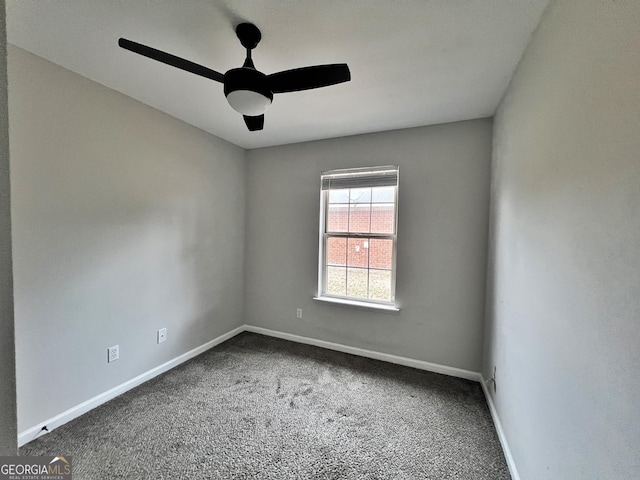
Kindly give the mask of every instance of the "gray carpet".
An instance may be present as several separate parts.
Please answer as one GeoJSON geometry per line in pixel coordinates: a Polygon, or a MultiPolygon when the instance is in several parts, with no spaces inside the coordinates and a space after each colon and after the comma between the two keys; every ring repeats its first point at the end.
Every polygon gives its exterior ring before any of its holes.
{"type": "Polygon", "coordinates": [[[509,474],[480,385],[473,382],[249,333],[243,333],[192,360],[132,390],[19,449],[21,455],[71,455],[75,479],[408,479],[510,479],[509,474]]]}

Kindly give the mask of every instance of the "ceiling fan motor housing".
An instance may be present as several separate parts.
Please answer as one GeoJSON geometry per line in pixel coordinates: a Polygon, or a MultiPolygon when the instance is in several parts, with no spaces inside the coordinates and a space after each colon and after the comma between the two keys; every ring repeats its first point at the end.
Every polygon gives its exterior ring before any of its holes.
{"type": "Polygon", "coordinates": [[[252,68],[243,67],[228,70],[224,76],[224,92],[227,99],[232,108],[243,115],[250,116],[255,116],[262,115],[271,104],[273,99],[273,94],[269,86],[269,81],[266,75],[252,68]]]}

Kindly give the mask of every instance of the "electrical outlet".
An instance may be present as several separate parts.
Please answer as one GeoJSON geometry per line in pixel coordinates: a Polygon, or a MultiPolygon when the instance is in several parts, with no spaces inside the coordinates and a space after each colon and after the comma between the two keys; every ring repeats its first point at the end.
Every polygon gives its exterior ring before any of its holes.
{"type": "Polygon", "coordinates": [[[302,319],[302,310],[301,308],[297,308],[296,313],[297,319],[302,319]]]}
{"type": "Polygon", "coordinates": [[[108,363],[114,362],[115,361],[119,359],[119,345],[114,345],[116,346],[109,347],[108,350],[108,357],[107,359],[108,363]]]}
{"type": "Polygon", "coordinates": [[[157,331],[157,343],[159,344],[165,342],[167,339],[167,328],[162,328],[157,331]]]}

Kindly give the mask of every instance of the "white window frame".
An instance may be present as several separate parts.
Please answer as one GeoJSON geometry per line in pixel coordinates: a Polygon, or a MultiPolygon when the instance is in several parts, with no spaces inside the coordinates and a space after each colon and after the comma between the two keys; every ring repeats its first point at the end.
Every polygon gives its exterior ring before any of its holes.
{"type": "Polygon", "coordinates": [[[319,239],[318,272],[318,287],[316,300],[352,306],[399,312],[396,301],[396,269],[397,247],[398,197],[398,187],[399,169],[395,164],[389,166],[356,168],[325,171],[321,173],[319,239]],[[372,238],[391,239],[393,245],[391,275],[391,300],[387,301],[350,296],[330,294],[326,293],[327,282],[326,259],[326,245],[329,237],[356,238],[372,238]],[[329,194],[332,185],[338,184],[338,188],[356,188],[364,186],[394,186],[394,224],[392,233],[365,233],[327,232],[327,216],[329,201],[329,194]]]}

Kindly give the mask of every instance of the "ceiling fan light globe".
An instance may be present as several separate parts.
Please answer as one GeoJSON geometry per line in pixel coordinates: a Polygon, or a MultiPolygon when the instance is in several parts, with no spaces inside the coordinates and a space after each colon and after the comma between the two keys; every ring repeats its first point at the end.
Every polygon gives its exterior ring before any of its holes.
{"type": "Polygon", "coordinates": [[[231,91],[227,95],[227,100],[230,106],[237,112],[247,116],[258,116],[264,114],[272,102],[272,98],[267,97],[260,93],[251,90],[239,89],[231,91]]]}

